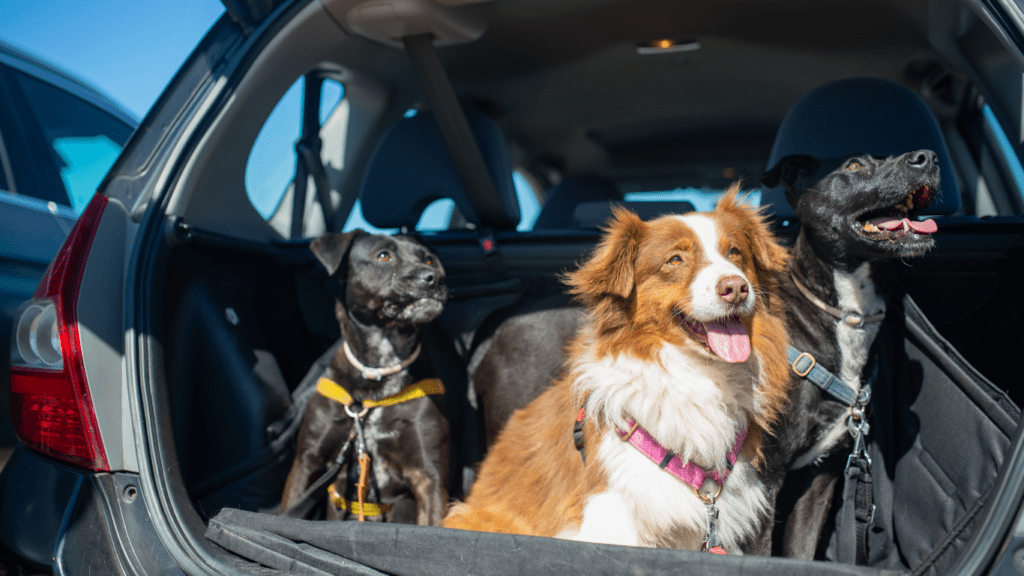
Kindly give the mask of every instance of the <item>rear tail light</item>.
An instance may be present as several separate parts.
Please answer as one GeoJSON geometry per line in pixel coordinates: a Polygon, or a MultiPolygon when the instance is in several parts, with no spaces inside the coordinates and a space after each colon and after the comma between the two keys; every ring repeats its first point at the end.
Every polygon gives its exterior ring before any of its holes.
{"type": "Polygon", "coordinates": [[[76,306],[87,257],[107,202],[106,197],[96,194],[88,205],[40,282],[32,300],[22,310],[15,324],[11,350],[11,413],[16,432],[25,445],[57,459],[96,471],[109,471],[109,465],[102,442],[87,381],[79,336],[76,306]]]}

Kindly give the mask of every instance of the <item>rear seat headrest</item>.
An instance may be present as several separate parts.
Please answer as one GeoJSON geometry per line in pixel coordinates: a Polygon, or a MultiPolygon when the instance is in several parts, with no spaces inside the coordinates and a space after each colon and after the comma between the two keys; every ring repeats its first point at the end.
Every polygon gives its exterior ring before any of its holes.
{"type": "Polygon", "coordinates": [[[573,213],[573,217],[576,227],[595,229],[607,225],[612,216],[612,211],[615,206],[626,208],[639,216],[642,220],[647,221],[664,215],[675,214],[684,214],[695,210],[693,204],[687,201],[629,201],[617,200],[615,201],[592,201],[582,202],[577,205],[573,213]]]}
{"type": "Polygon", "coordinates": [[[574,227],[574,210],[581,203],[591,201],[609,201],[621,199],[622,195],[609,180],[594,175],[576,175],[567,177],[551,188],[533,228],[534,230],[549,229],[562,229],[574,227]]]}
{"type": "MultiPolygon", "coordinates": [[[[360,197],[364,219],[377,228],[415,227],[424,209],[436,199],[451,198],[468,221],[477,225],[494,226],[490,223],[480,221],[466,192],[433,114],[429,112],[420,112],[413,116],[402,119],[387,131],[371,157],[361,188],[360,197]]],[[[473,109],[466,109],[466,117],[499,194],[508,219],[513,228],[520,218],[519,207],[512,176],[512,164],[506,141],[495,123],[483,113],[473,109]]]]}
{"type": "MultiPolygon", "coordinates": [[[[783,157],[793,154],[807,154],[822,158],[834,158],[859,153],[886,156],[930,148],[938,154],[941,177],[941,192],[927,212],[932,215],[947,215],[955,213],[960,208],[960,195],[948,147],[934,114],[919,97],[899,84],[876,78],[858,78],[834,81],[818,87],[799,100],[787,113],[776,136],[765,170],[769,170],[783,157]]],[[[794,214],[780,188],[763,188],[761,204],[772,206],[765,211],[780,219],[792,218],[794,214]]]]}

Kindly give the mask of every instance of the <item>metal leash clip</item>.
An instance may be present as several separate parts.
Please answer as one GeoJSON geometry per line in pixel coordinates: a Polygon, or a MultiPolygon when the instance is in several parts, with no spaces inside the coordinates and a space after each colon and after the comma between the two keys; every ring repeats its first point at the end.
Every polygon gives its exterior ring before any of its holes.
{"type": "Polygon", "coordinates": [[[717,523],[719,511],[716,505],[716,498],[717,494],[709,494],[705,503],[707,516],[706,533],[701,545],[701,551],[719,554],[725,554],[722,544],[717,532],[717,523]]]}
{"type": "Polygon", "coordinates": [[[847,425],[854,440],[854,444],[846,464],[846,469],[850,468],[855,458],[862,458],[870,468],[872,461],[868,453],[865,439],[870,430],[870,426],[867,421],[862,407],[854,405],[850,409],[850,415],[847,420],[847,425]]]}

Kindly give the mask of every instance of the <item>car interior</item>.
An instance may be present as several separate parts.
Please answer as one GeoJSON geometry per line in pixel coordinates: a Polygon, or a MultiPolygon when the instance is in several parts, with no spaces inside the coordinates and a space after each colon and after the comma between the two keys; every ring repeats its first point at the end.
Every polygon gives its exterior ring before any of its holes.
{"type": "MultiPolygon", "coordinates": [[[[799,225],[779,190],[762,189],[758,178],[786,153],[834,154],[852,142],[878,155],[931,147],[941,157],[942,193],[929,212],[939,225],[936,250],[896,267],[895,282],[911,299],[937,342],[960,360],[943,372],[990,412],[977,432],[991,447],[970,471],[958,471],[957,455],[932,453],[920,470],[892,464],[894,483],[925,473],[952,503],[895,520],[906,539],[879,566],[921,573],[949,568],[964,549],[1016,426],[1024,393],[1014,375],[1024,311],[1018,288],[1024,275],[1021,149],[1021,61],[972,0],[806,2],[613,0],[598,2],[415,0],[363,4],[356,0],[325,0],[282,7],[253,37],[244,71],[182,166],[164,210],[168,224],[159,281],[153,290],[166,354],[165,413],[174,441],[167,441],[165,480],[181,487],[189,524],[204,524],[224,507],[276,514],[304,401],[339,336],[323,269],[307,249],[311,238],[356,227],[415,235],[437,252],[446,270],[451,295],[442,316],[424,330],[425,348],[442,372],[453,443],[449,493],[461,498],[485,449],[478,408],[469,400],[467,366],[478,347],[502,321],[523,311],[567,303],[559,275],[577,265],[595,245],[613,204],[625,206],[644,218],[708,209],[734,180],[765,210],[782,242],[792,242],[799,225]],[[291,101],[295,136],[276,154],[260,148],[262,130],[291,101]],[[276,188],[251,180],[254,166],[279,166],[285,176],[276,188]],[[471,134],[476,146],[450,148],[451,134],[471,134]],[[323,105],[326,85],[341,86],[337,101],[323,105]],[[402,40],[429,34],[426,46],[402,40]]],[[[952,433],[943,407],[910,427],[936,443],[952,433]]]]}

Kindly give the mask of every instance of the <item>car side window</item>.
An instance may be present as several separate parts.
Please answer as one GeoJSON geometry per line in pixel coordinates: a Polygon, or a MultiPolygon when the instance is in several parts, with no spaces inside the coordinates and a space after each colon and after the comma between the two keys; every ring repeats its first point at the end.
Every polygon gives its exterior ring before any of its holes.
{"type": "MultiPolygon", "coordinates": [[[[300,76],[279,101],[263,125],[250,152],[245,174],[245,185],[248,198],[259,213],[286,238],[290,235],[292,194],[297,160],[295,145],[301,134],[304,80],[300,76]]],[[[321,159],[328,174],[342,170],[344,166],[344,135],[348,122],[348,108],[346,104],[344,86],[337,81],[324,79],[319,110],[320,134],[322,142],[321,159]]],[[[316,196],[311,181],[307,191],[307,200],[316,196]]],[[[320,214],[316,209],[308,214],[320,214]]]]}
{"type": "Polygon", "coordinates": [[[14,71],[13,76],[21,89],[35,122],[35,128],[45,141],[46,147],[59,178],[53,183],[63,187],[62,191],[47,190],[48,186],[38,188],[18,187],[18,193],[34,196],[43,200],[71,206],[75,213],[80,213],[86,206],[133,131],[131,127],[85,101],[56,87],[28,75],[14,71]]]}

